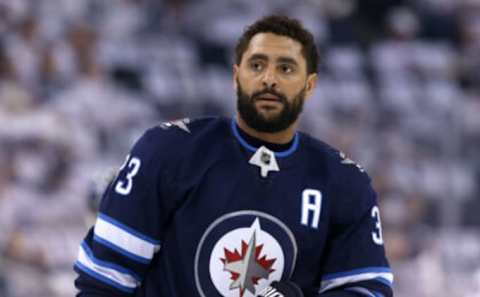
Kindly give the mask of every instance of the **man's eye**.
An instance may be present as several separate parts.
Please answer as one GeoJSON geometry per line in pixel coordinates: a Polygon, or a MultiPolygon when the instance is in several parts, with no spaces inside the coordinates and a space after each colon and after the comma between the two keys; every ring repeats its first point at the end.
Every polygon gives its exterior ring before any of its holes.
{"type": "Polygon", "coordinates": [[[280,67],[280,71],[281,69],[282,73],[286,73],[287,74],[293,72],[294,70],[292,66],[287,64],[282,65],[280,67]]]}
{"type": "Polygon", "coordinates": [[[262,70],[263,69],[263,65],[261,63],[257,62],[252,62],[250,65],[253,70],[258,71],[262,70]]]}

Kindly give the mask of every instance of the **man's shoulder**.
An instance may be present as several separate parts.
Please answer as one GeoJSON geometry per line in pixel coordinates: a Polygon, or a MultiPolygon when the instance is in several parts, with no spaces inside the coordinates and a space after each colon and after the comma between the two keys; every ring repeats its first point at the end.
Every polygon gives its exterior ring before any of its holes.
{"type": "Polygon", "coordinates": [[[334,195],[335,199],[332,199],[332,210],[333,216],[342,221],[347,218],[352,220],[357,219],[363,215],[366,210],[370,209],[372,205],[376,204],[376,195],[372,187],[370,178],[361,165],[349,158],[346,154],[322,141],[309,136],[305,136],[308,143],[310,159],[315,159],[315,155],[319,155],[323,160],[323,164],[325,164],[328,178],[329,191],[334,195]]]}
{"type": "Polygon", "coordinates": [[[204,146],[226,138],[223,137],[229,128],[229,119],[218,117],[203,117],[194,119],[186,118],[162,122],[146,130],[135,145],[149,151],[160,153],[168,158],[167,156],[180,155],[184,152],[190,151],[196,147],[204,146]]]}
{"type": "Polygon", "coordinates": [[[317,160],[321,161],[324,166],[327,166],[331,177],[335,180],[339,180],[344,181],[348,180],[351,182],[369,183],[370,179],[363,167],[340,150],[321,140],[305,133],[301,133],[308,151],[309,155],[311,155],[310,159],[314,161],[317,160]]]}
{"type": "Polygon", "coordinates": [[[301,136],[301,137],[304,141],[304,143],[309,151],[314,154],[318,154],[323,156],[324,158],[333,159],[338,155],[339,150],[338,150],[325,142],[308,134],[304,132],[300,132],[301,136]]]}
{"type": "Polygon", "coordinates": [[[170,144],[187,144],[190,142],[202,137],[216,137],[217,134],[222,134],[228,126],[228,120],[220,117],[202,117],[200,118],[186,118],[162,122],[150,128],[145,132],[145,136],[149,137],[161,142],[167,142],[170,144]]]}

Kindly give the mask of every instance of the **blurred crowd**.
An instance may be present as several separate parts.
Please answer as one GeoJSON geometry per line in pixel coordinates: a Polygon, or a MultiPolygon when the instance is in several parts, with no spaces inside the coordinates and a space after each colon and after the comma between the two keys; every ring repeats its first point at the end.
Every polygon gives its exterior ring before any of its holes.
{"type": "Polygon", "coordinates": [[[480,297],[480,84],[480,1],[474,0],[301,0],[254,1],[250,0],[34,0],[0,0],[0,297],[61,297],[74,295],[72,266],[81,240],[93,218],[98,199],[110,175],[119,167],[130,146],[144,129],[165,120],[206,115],[232,115],[235,111],[235,96],[232,86],[231,71],[233,48],[245,25],[266,14],[279,13],[299,18],[314,34],[321,52],[320,82],[313,99],[306,103],[302,125],[304,130],[340,149],[367,169],[379,194],[386,245],[395,275],[396,297],[480,297]]]}

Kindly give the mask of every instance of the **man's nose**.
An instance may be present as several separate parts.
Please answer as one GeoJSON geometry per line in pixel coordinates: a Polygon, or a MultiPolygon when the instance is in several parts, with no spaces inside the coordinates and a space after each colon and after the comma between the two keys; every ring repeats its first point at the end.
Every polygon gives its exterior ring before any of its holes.
{"type": "Polygon", "coordinates": [[[273,69],[267,69],[264,74],[262,81],[263,85],[265,88],[272,89],[276,87],[277,85],[277,80],[273,69]]]}

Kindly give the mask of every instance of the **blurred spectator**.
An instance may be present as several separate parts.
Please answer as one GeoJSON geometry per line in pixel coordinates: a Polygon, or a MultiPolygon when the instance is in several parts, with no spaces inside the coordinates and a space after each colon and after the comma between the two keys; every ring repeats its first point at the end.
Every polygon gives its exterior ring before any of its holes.
{"type": "Polygon", "coordinates": [[[16,29],[16,34],[7,34],[5,41],[7,52],[8,55],[16,74],[16,79],[24,86],[35,92],[38,90],[40,80],[39,77],[38,68],[40,63],[37,53],[41,50],[42,40],[39,34],[39,29],[37,21],[34,16],[28,16],[15,23],[16,29]]]}

